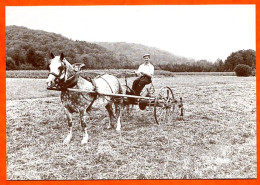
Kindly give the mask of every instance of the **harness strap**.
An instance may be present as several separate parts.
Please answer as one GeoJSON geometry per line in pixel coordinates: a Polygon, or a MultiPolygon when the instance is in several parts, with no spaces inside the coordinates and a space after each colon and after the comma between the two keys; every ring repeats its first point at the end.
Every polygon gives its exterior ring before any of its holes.
{"type": "MultiPolygon", "coordinates": [[[[96,92],[93,96],[93,100],[92,101],[89,105],[86,110],[86,112],[90,111],[92,106],[94,102],[97,98],[98,93],[97,90],[97,86],[95,82],[95,79],[92,79],[90,80],[94,87],[94,91],[96,91],[96,92]]],[[[100,78],[104,80],[107,84],[109,87],[112,93],[114,93],[110,85],[107,81],[106,79],[101,76],[97,77],[100,78]]],[[[117,79],[119,84],[120,92],[122,92],[122,90],[118,79],[117,79]]]]}
{"type": "Polygon", "coordinates": [[[110,85],[107,81],[108,80],[105,80],[101,75],[99,78],[103,79],[108,85],[112,93],[114,93],[110,85]]]}
{"type": "Polygon", "coordinates": [[[60,74],[57,74],[53,72],[49,72],[48,75],[50,75],[50,74],[56,77],[56,78],[60,77],[61,72],[58,73],[60,74]]]}
{"type": "MultiPolygon", "coordinates": [[[[97,95],[99,94],[95,93],[93,94],[93,98],[91,102],[88,107],[87,106],[86,112],[90,111],[92,106],[94,102],[97,98],[97,95]]],[[[93,91],[96,91],[97,87],[94,79],[90,79],[90,81],[94,87],[93,91]]],[[[85,98],[84,95],[83,97],[85,98]]]]}

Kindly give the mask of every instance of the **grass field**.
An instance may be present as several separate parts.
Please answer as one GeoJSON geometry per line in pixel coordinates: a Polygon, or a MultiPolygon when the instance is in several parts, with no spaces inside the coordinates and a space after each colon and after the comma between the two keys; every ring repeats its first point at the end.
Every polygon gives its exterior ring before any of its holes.
{"type": "Polygon", "coordinates": [[[101,179],[207,179],[256,178],[257,173],[256,158],[256,77],[215,76],[177,75],[173,77],[155,78],[153,82],[156,89],[166,86],[172,87],[177,97],[183,96],[185,112],[184,121],[178,120],[169,124],[156,125],[151,111],[135,111],[130,115],[124,115],[121,131],[109,130],[105,129],[105,125],[108,119],[102,108],[91,113],[88,126],[89,142],[87,147],[80,145],[82,134],[78,115],[74,114],[74,133],[71,143],[66,146],[62,145],[63,140],[68,132],[68,128],[58,96],[59,92],[45,90],[45,79],[7,79],[7,180],[52,180],[101,179]]]}

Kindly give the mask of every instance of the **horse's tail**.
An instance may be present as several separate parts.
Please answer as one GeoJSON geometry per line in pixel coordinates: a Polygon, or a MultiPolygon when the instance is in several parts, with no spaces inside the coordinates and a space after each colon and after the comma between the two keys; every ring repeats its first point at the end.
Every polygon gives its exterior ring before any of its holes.
{"type": "Polygon", "coordinates": [[[119,88],[118,92],[119,94],[123,94],[123,89],[121,84],[118,78],[116,76],[116,78],[118,82],[119,88]]]}

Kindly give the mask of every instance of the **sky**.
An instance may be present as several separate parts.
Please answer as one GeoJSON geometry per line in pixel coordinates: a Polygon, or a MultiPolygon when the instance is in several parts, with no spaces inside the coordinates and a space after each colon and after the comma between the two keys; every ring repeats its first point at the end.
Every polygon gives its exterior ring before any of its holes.
{"type": "Polygon", "coordinates": [[[31,29],[43,30],[60,34],[70,39],[91,42],[123,42],[141,44],[151,47],[155,47],[169,52],[175,55],[190,58],[197,60],[205,59],[214,63],[218,59],[224,60],[233,52],[243,49],[256,49],[255,5],[149,5],[141,6],[137,6],[29,6],[18,6],[6,7],[6,25],[11,25],[24,26],[31,29]]]}

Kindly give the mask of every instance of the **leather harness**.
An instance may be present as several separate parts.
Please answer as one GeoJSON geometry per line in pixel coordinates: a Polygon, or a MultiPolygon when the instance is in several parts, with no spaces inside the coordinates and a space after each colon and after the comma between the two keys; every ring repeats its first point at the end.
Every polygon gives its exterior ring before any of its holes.
{"type": "MultiPolygon", "coordinates": [[[[59,74],[56,74],[52,72],[51,71],[48,75],[52,74],[53,75],[56,77],[54,81],[59,86],[54,90],[62,91],[66,91],[68,87],[69,88],[72,88],[76,86],[79,78],[80,74],[81,73],[77,72],[72,76],[65,81],[65,77],[62,79],[60,79],[61,76],[64,70],[66,74],[66,72],[67,68],[65,63],[63,62],[65,61],[61,61],[62,65],[62,69],[60,70],[59,74]]],[[[97,98],[98,93],[97,91],[97,87],[95,82],[95,77],[94,79],[88,78],[87,81],[91,82],[94,87],[93,91],[97,92],[95,93],[91,93],[91,95],[93,98],[91,102],[88,107],[87,106],[86,112],[90,111],[92,106],[94,102],[97,98]]],[[[110,89],[113,94],[113,91],[110,85],[107,81],[106,79],[101,76],[96,77],[96,78],[100,78],[102,79],[106,82],[110,89]]],[[[85,99],[87,98],[81,92],[82,97],[85,99]]]]}

